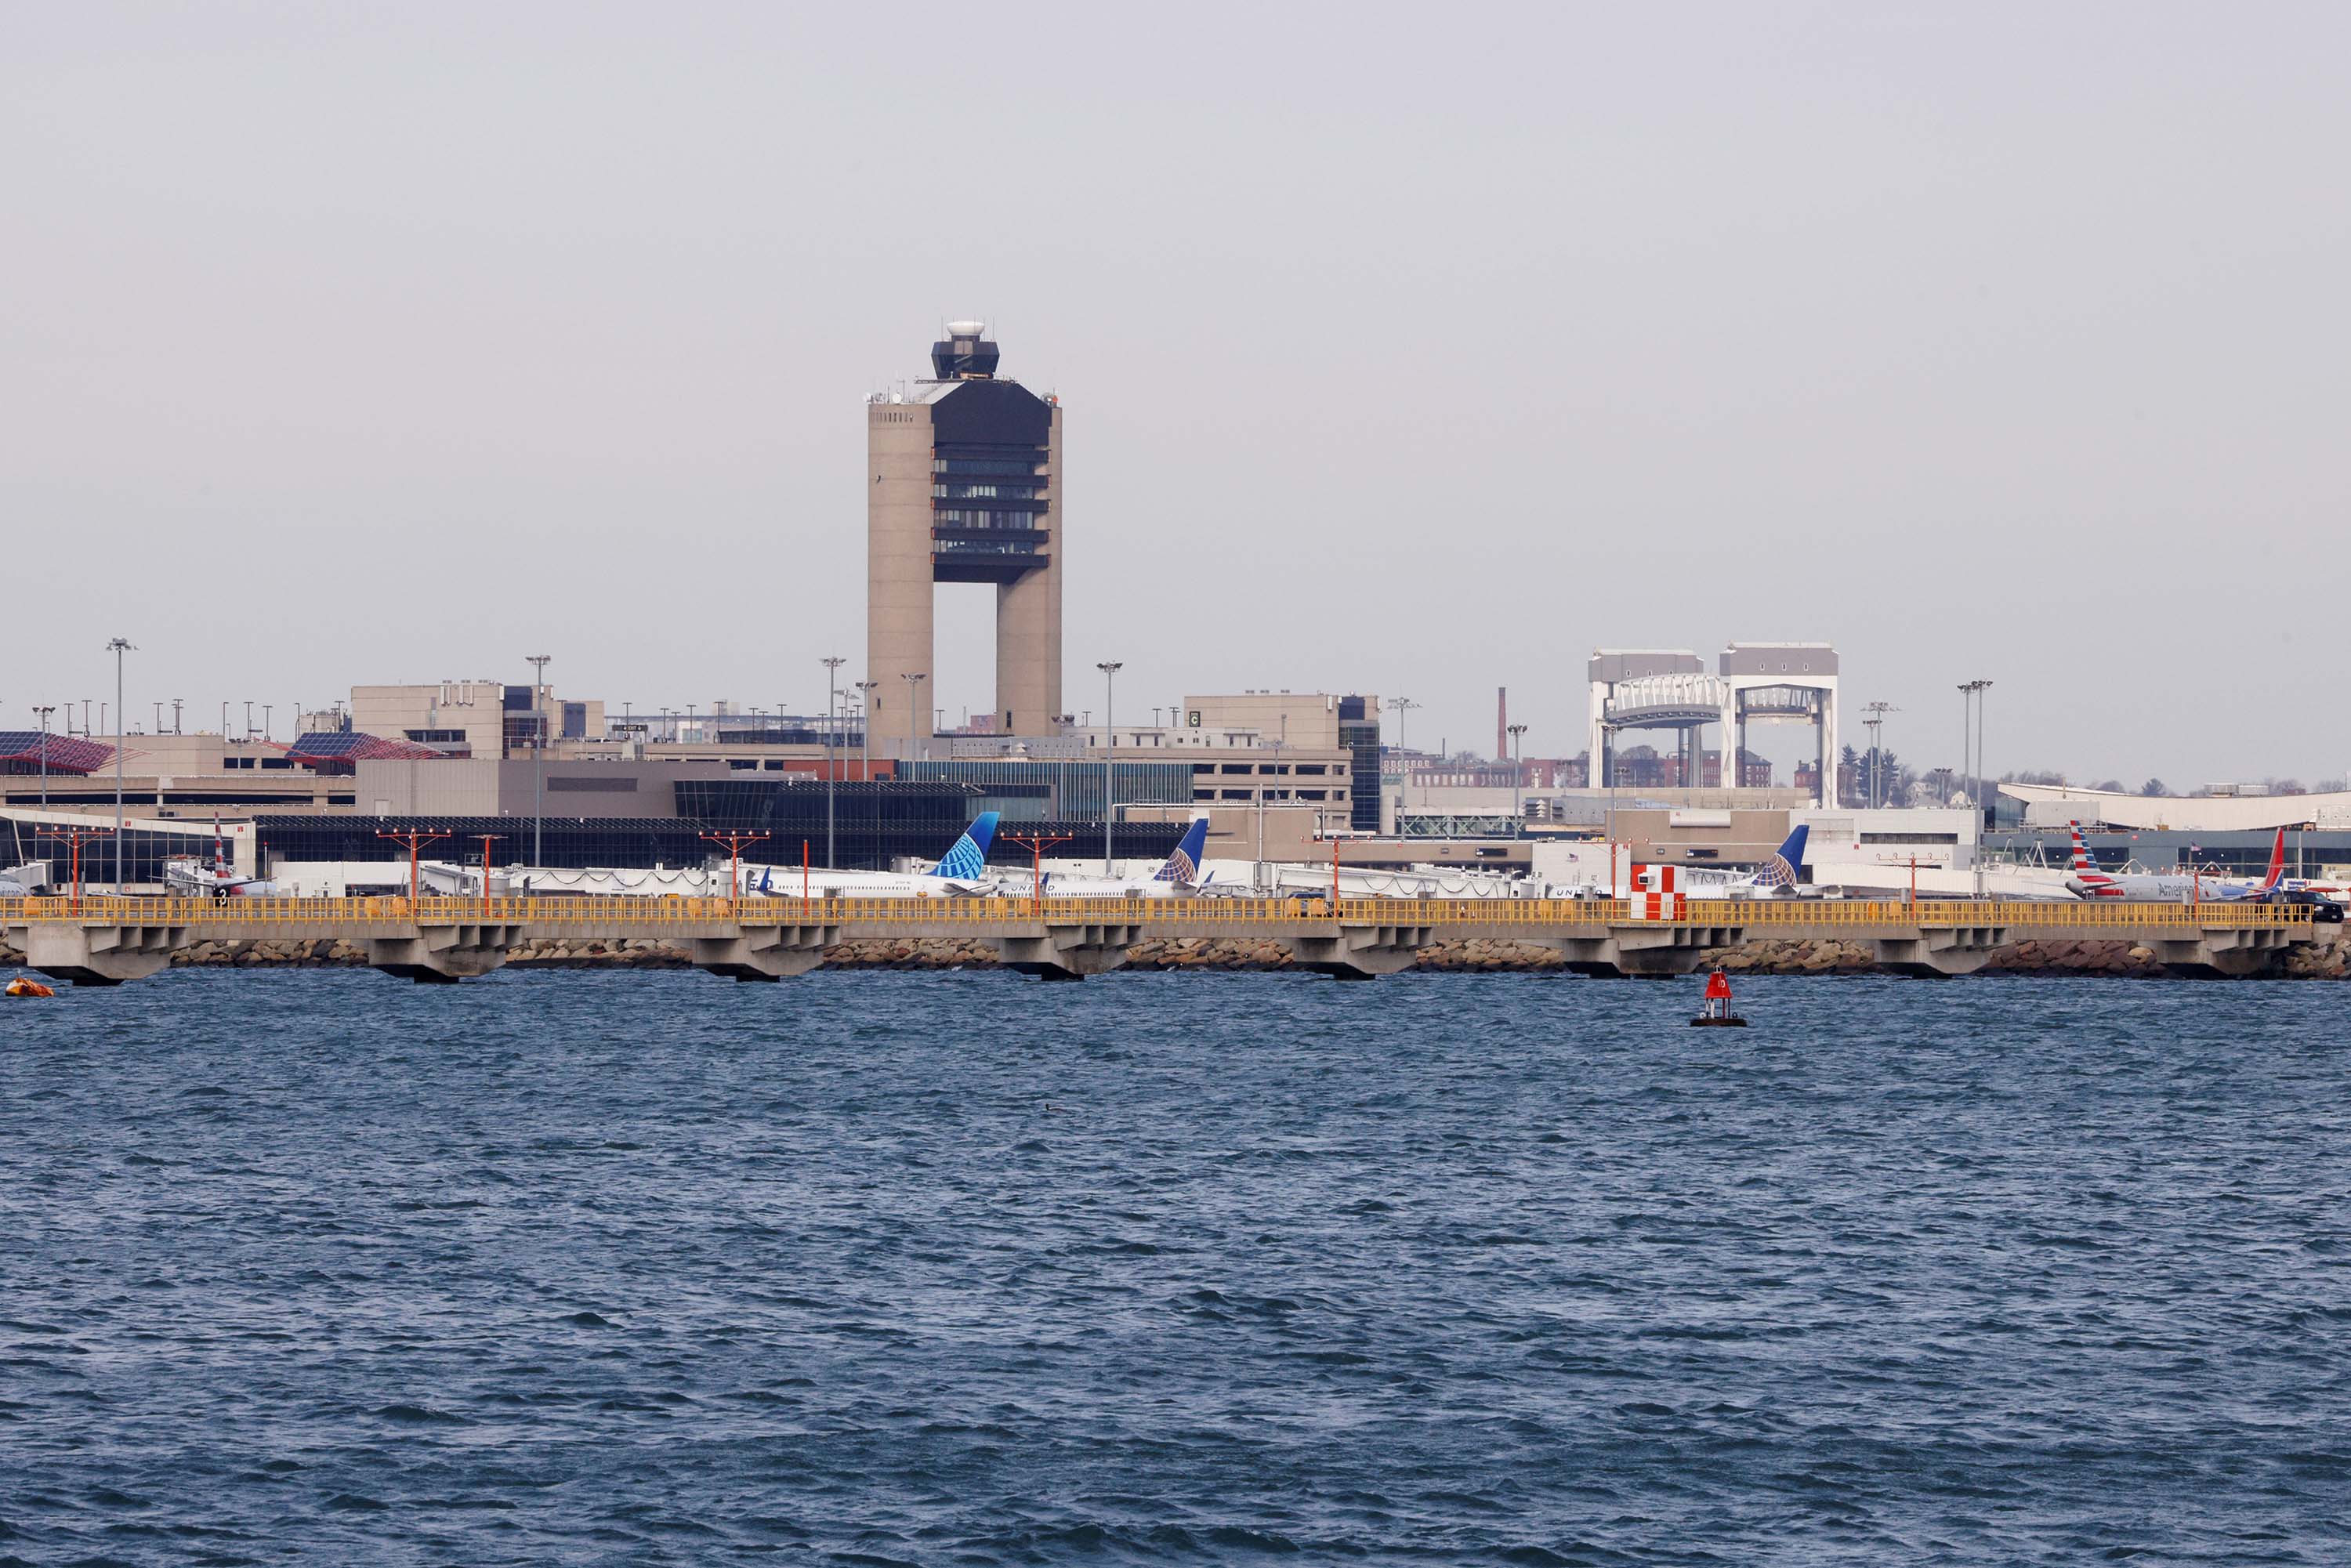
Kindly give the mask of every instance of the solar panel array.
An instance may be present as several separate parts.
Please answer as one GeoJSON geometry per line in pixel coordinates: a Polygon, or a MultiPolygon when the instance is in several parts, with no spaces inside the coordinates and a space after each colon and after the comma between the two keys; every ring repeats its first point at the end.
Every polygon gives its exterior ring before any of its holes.
{"type": "Polygon", "coordinates": [[[45,741],[47,764],[52,770],[68,772],[90,772],[111,762],[115,752],[112,745],[37,731],[0,731],[0,761],[38,764],[42,758],[45,741]]]}
{"type": "Polygon", "coordinates": [[[287,751],[289,758],[315,760],[363,760],[429,758],[443,755],[432,748],[403,740],[390,740],[360,731],[308,732],[292,743],[287,751]]]}

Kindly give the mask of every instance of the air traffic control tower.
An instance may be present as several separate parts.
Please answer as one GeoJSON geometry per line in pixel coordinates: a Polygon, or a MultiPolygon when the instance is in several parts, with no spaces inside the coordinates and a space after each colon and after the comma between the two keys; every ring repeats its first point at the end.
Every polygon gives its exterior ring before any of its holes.
{"type": "Polygon", "coordinates": [[[934,696],[934,584],[943,582],[994,583],[996,590],[996,724],[999,733],[1046,735],[1061,709],[1061,412],[1057,402],[995,375],[1000,352],[978,321],[955,321],[931,350],[934,379],[869,398],[868,678],[872,681],[868,720],[876,752],[886,754],[931,736],[934,696]]]}

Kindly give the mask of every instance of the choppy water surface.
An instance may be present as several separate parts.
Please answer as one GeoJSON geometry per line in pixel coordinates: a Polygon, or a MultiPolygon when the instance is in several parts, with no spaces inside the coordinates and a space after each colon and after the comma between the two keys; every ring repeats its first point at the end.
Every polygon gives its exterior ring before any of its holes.
{"type": "Polygon", "coordinates": [[[1744,1034],[1685,1029],[1697,987],[1430,975],[1353,986],[1273,976],[1132,975],[1056,988],[999,975],[827,974],[765,988],[684,974],[508,974],[457,988],[411,988],[369,973],[182,971],[141,985],[0,1008],[0,1561],[157,1563],[1227,1562],[1293,1550],[1304,1560],[1631,1563],[2341,1563],[2351,1559],[2351,1276],[2346,1276],[2346,991],[2327,985],[1811,979],[1743,985],[1744,1034]]]}

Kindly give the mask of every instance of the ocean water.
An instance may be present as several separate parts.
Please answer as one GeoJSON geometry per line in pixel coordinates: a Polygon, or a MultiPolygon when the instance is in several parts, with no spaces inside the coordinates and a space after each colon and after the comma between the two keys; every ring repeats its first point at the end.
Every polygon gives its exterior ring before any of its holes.
{"type": "Polygon", "coordinates": [[[0,1009],[0,1562],[47,1563],[1064,1563],[1296,1562],[1558,1564],[2351,1563],[2351,992],[2326,985],[1761,978],[1740,987],[1750,1030],[1691,1030],[1698,988],[1525,977],[1402,977],[1365,986],[1270,975],[1128,975],[1055,987],[994,973],[844,973],[747,987],[691,974],[508,973],[455,988],[416,988],[361,971],[189,972],[0,1009]]]}

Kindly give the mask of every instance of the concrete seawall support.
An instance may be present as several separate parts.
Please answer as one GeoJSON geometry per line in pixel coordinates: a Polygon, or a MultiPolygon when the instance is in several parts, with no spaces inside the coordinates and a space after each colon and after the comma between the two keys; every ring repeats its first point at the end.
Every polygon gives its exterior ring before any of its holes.
{"type": "Polygon", "coordinates": [[[1543,938],[1531,936],[1526,940],[1540,941],[1560,952],[1569,971],[1594,977],[1669,978],[1692,973],[1719,951],[1742,943],[1746,935],[1740,927],[1651,925],[1639,924],[1609,927],[1604,934],[1543,938]]]}
{"type": "Polygon", "coordinates": [[[1290,936],[1287,945],[1296,965],[1341,980],[1363,980],[1395,974],[1416,964],[1422,949],[1432,942],[1430,928],[1425,925],[1347,925],[1327,933],[1310,931],[1290,936]]]}
{"type": "Polygon", "coordinates": [[[2197,938],[2183,940],[2156,940],[2149,944],[2167,970],[2179,977],[2213,979],[2261,977],[2280,973],[2290,945],[2284,931],[2259,928],[2207,930],[2197,938]]]}
{"type": "Polygon", "coordinates": [[[770,982],[811,972],[822,963],[825,948],[837,940],[837,930],[828,925],[747,926],[737,936],[694,938],[692,945],[693,963],[710,973],[741,982],[770,982]]]}
{"type": "Polygon", "coordinates": [[[1879,967],[1894,973],[1926,978],[1949,978],[1972,974],[1986,967],[1995,950],[2006,945],[2010,935],[2005,927],[1989,925],[1915,930],[1909,933],[1874,938],[1872,944],[1879,967]]]}
{"type": "Polygon", "coordinates": [[[172,951],[187,942],[184,929],[172,926],[33,925],[23,931],[26,965],[46,975],[80,986],[111,986],[151,977],[169,966],[172,951]]]}
{"type": "Polygon", "coordinates": [[[423,983],[447,983],[485,976],[505,964],[519,936],[513,926],[496,925],[424,926],[414,935],[368,938],[368,964],[388,974],[423,983]]]}
{"type": "Polygon", "coordinates": [[[1140,926],[1123,923],[1083,923],[1047,925],[1037,933],[1005,936],[993,939],[1002,961],[1008,967],[1048,980],[1076,980],[1109,972],[1126,965],[1128,950],[1144,938],[1140,926]]]}

